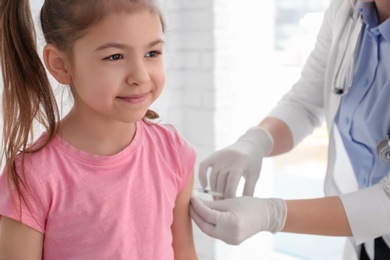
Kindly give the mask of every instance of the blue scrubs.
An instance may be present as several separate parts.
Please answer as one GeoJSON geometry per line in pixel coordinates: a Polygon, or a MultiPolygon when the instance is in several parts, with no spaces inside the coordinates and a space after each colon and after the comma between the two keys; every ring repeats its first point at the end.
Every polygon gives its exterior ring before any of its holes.
{"type": "Polygon", "coordinates": [[[340,131],[342,140],[350,159],[359,187],[364,188],[377,183],[390,172],[390,165],[386,164],[379,159],[376,153],[376,148],[378,143],[385,139],[390,127],[390,18],[378,25],[378,17],[374,3],[363,3],[359,9],[364,20],[360,45],[355,60],[355,69],[352,86],[343,97],[336,118],[336,123],[340,131]]]}

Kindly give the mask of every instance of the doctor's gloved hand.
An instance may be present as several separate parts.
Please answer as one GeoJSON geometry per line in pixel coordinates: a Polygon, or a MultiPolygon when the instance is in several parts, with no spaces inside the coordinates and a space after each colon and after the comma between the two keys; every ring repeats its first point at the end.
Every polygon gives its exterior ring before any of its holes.
{"type": "Polygon", "coordinates": [[[287,207],[284,200],[275,198],[265,199],[249,197],[244,196],[230,199],[214,201],[204,201],[194,197],[191,198],[190,214],[194,221],[203,232],[210,236],[221,240],[232,245],[237,245],[259,232],[264,231],[268,231],[274,233],[281,231],[284,227],[287,214],[287,207]]]}
{"type": "Polygon", "coordinates": [[[230,198],[235,197],[237,188],[241,177],[245,177],[245,183],[243,193],[244,196],[253,196],[256,184],[259,177],[263,158],[271,152],[273,147],[273,138],[266,130],[260,127],[252,127],[233,144],[212,154],[200,163],[199,170],[199,179],[202,186],[206,188],[208,183],[207,176],[208,168],[211,168],[210,179],[210,188],[211,190],[223,193],[225,198],[230,198]]]}

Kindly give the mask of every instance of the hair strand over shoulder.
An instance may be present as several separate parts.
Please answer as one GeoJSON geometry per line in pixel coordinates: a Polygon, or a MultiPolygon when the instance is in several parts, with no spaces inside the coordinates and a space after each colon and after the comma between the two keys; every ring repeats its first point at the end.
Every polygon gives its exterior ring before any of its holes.
{"type": "Polygon", "coordinates": [[[19,194],[19,198],[25,199],[21,191],[22,185],[26,187],[23,166],[25,153],[34,151],[26,149],[33,136],[34,122],[36,120],[46,128],[48,137],[45,144],[41,147],[34,147],[35,151],[41,149],[49,143],[56,133],[56,123],[59,116],[55,98],[48,79],[45,68],[37,52],[36,35],[30,7],[28,0],[2,0],[0,6],[0,63],[2,71],[3,82],[2,112],[4,121],[3,128],[3,159],[5,159],[5,169],[9,182],[14,184],[19,194]],[[15,166],[15,157],[22,151],[22,172],[17,174],[15,166]]]}

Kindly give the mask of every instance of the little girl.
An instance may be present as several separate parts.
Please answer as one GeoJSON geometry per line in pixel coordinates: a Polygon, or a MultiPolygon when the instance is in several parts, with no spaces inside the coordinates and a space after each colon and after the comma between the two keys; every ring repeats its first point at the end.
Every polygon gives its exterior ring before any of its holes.
{"type": "Polygon", "coordinates": [[[63,119],[59,120],[57,108],[45,69],[36,51],[35,34],[28,0],[1,0],[0,5],[0,52],[4,87],[3,96],[4,129],[3,134],[5,165],[4,173],[0,177],[0,259],[73,259],[147,259],[197,259],[193,241],[189,205],[192,190],[195,155],[194,149],[170,126],[150,122],[159,116],[148,108],[161,94],[165,81],[163,58],[163,40],[164,24],[161,12],[153,0],[45,0],[40,18],[44,36],[47,43],[43,51],[44,64],[52,76],[62,85],[69,85],[74,101],[73,107],[63,119]],[[34,122],[40,122],[47,130],[32,143],[34,122]]]}

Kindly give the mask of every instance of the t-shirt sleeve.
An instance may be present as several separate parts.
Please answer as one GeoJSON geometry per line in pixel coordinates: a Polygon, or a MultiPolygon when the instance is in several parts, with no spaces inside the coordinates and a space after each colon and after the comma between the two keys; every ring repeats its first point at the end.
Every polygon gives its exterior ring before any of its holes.
{"type": "MultiPolygon", "coordinates": [[[[34,229],[42,233],[45,233],[45,227],[48,204],[42,185],[36,174],[33,172],[32,167],[25,163],[25,168],[24,172],[25,178],[20,177],[19,186],[22,192],[23,196],[21,199],[18,193],[14,182],[7,180],[7,176],[4,170],[0,177],[0,216],[3,216],[17,220],[34,229]]],[[[15,160],[16,170],[21,177],[21,164],[20,159],[15,160]]]]}
{"type": "Polygon", "coordinates": [[[180,168],[181,180],[179,184],[178,191],[180,192],[185,186],[188,182],[193,172],[195,164],[196,158],[196,152],[193,146],[184,138],[180,135],[174,127],[169,125],[168,128],[170,130],[173,137],[173,143],[176,153],[179,158],[180,168]]]}

